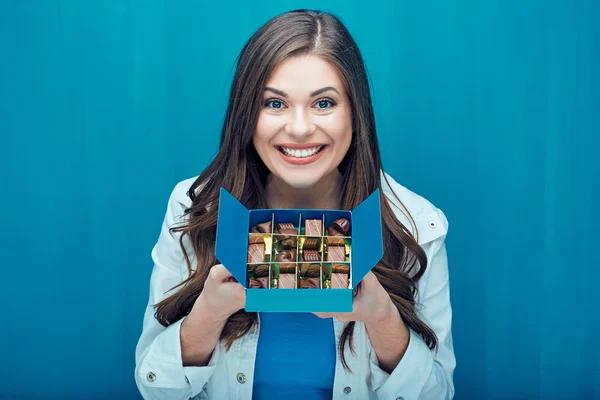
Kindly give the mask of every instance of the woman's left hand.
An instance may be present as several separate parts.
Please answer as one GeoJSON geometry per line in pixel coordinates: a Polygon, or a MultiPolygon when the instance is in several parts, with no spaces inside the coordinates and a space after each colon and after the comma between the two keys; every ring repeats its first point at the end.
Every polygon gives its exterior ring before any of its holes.
{"type": "Polygon", "coordinates": [[[321,318],[327,318],[336,317],[340,322],[359,321],[368,325],[374,325],[389,318],[398,314],[397,309],[390,299],[389,295],[382,286],[377,278],[371,270],[362,280],[361,288],[353,300],[353,312],[329,313],[315,312],[314,314],[321,318]]]}

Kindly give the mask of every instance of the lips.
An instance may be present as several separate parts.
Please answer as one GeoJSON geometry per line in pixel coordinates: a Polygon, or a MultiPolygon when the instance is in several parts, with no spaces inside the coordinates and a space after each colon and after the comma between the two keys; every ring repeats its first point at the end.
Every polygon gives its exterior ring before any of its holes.
{"type": "Polygon", "coordinates": [[[302,165],[311,163],[317,160],[330,145],[320,143],[294,144],[287,143],[275,146],[282,158],[289,163],[297,165],[302,165]]]}

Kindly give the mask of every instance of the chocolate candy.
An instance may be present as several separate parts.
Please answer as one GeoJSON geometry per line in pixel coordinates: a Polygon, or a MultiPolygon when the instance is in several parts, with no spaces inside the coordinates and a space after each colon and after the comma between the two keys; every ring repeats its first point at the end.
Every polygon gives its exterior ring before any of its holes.
{"type": "Polygon", "coordinates": [[[254,276],[255,278],[264,277],[268,277],[269,275],[269,265],[258,265],[254,270],[254,276]]]}
{"type": "Polygon", "coordinates": [[[292,250],[284,250],[277,254],[276,258],[275,256],[275,261],[279,262],[284,261],[291,261],[295,262],[296,260],[296,250],[294,249],[292,250]]]}
{"type": "Polygon", "coordinates": [[[302,279],[301,278],[299,287],[302,288],[310,289],[317,288],[317,289],[322,287],[321,286],[320,278],[309,278],[307,279],[302,279]]]}
{"type": "Polygon", "coordinates": [[[248,248],[248,263],[260,263],[265,261],[265,247],[264,243],[258,243],[254,244],[250,244],[248,248]]]}
{"type": "Polygon", "coordinates": [[[258,280],[252,279],[250,279],[249,282],[249,288],[261,288],[262,284],[258,280]]]}
{"type": "Polygon", "coordinates": [[[298,231],[291,222],[282,222],[284,223],[279,223],[277,224],[278,230],[279,233],[286,234],[297,235],[298,231]]]}
{"type": "Polygon", "coordinates": [[[332,267],[332,272],[335,273],[342,273],[349,274],[349,266],[344,264],[333,264],[332,267]]]}
{"type": "Polygon", "coordinates": [[[341,232],[332,227],[328,227],[327,230],[329,236],[343,236],[345,235],[341,232]]]}
{"type": "Polygon", "coordinates": [[[284,274],[280,273],[279,278],[279,286],[277,286],[281,289],[292,289],[296,288],[296,275],[295,273],[291,274],[286,273],[284,274]]]}
{"type": "Polygon", "coordinates": [[[279,271],[280,275],[283,274],[295,274],[296,272],[296,264],[294,263],[283,263],[279,265],[279,271]]]}
{"type": "Polygon", "coordinates": [[[300,273],[302,277],[299,282],[299,288],[321,288],[321,278],[320,280],[321,272],[321,265],[316,263],[307,265],[306,264],[302,265],[300,273]]]}
{"type": "Polygon", "coordinates": [[[344,218],[343,218],[335,220],[332,224],[332,227],[339,231],[340,232],[342,232],[344,236],[347,236],[349,232],[350,228],[350,221],[344,218]]]}
{"type": "Polygon", "coordinates": [[[326,239],[326,243],[330,246],[344,246],[345,244],[345,242],[343,238],[337,237],[327,237],[326,239]]]}
{"type": "Polygon", "coordinates": [[[250,231],[250,233],[261,233],[254,227],[252,227],[250,231]]]}
{"type": "Polygon", "coordinates": [[[318,250],[319,246],[319,239],[317,238],[306,238],[303,243],[303,250],[318,250]]]}
{"type": "Polygon", "coordinates": [[[279,264],[279,283],[278,287],[281,289],[291,289],[296,288],[296,264],[292,263],[286,263],[284,264],[279,264]]]}
{"type": "Polygon", "coordinates": [[[345,261],[345,246],[328,246],[327,251],[327,260],[330,261],[345,261]]]}
{"type": "Polygon", "coordinates": [[[262,235],[260,234],[251,234],[249,237],[249,244],[258,243],[264,243],[264,239],[262,235]]]}
{"type": "Polygon", "coordinates": [[[312,263],[310,264],[302,264],[300,273],[302,277],[309,278],[320,277],[321,270],[321,265],[317,263],[312,263]]]}
{"type": "Polygon", "coordinates": [[[348,289],[349,271],[349,266],[344,264],[332,264],[331,288],[343,288],[348,289]]]}
{"type": "Polygon", "coordinates": [[[267,221],[257,225],[257,228],[260,233],[272,233],[272,223],[271,221],[267,221]]]}
{"type": "Polygon", "coordinates": [[[343,288],[347,289],[348,287],[348,274],[340,273],[334,273],[332,274],[331,283],[331,288],[343,288]]]}
{"type": "Polygon", "coordinates": [[[303,250],[303,253],[302,253],[304,261],[320,261],[321,259],[320,255],[319,255],[318,251],[314,250],[303,250]]]}
{"type": "Polygon", "coordinates": [[[269,278],[268,276],[266,277],[256,278],[256,279],[260,284],[260,288],[269,288],[269,284],[268,282],[269,278]]]}
{"type": "Polygon", "coordinates": [[[297,238],[295,237],[285,237],[287,238],[281,240],[280,243],[282,249],[287,249],[287,250],[291,249],[295,249],[297,246],[297,238]]]}
{"type": "Polygon", "coordinates": [[[305,220],[305,235],[308,236],[321,236],[322,234],[322,220],[318,219],[309,219],[305,220]]]}

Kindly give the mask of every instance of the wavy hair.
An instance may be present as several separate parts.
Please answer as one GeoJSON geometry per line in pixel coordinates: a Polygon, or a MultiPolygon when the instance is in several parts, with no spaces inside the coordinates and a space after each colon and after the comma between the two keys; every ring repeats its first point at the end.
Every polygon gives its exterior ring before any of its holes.
{"type": "MultiPolygon", "coordinates": [[[[222,186],[249,209],[267,208],[265,185],[269,171],[256,152],[252,140],[255,131],[265,86],[272,71],[286,58],[308,54],[317,56],[330,63],[337,71],[348,95],[351,107],[353,132],[350,148],[338,167],[345,183],[341,193],[341,205],[344,210],[353,210],[377,188],[382,189],[382,166],[367,73],[359,48],[340,19],[329,13],[303,9],[283,13],[271,19],[253,34],[243,48],[238,58],[222,130],[218,154],[191,186],[188,194],[193,203],[185,212],[184,224],[170,228],[170,232],[182,232],[179,241],[188,267],[188,278],[173,288],[182,288],[155,305],[155,317],[163,326],[167,326],[188,314],[202,291],[211,266],[219,263],[215,255],[215,246],[219,191],[222,186]],[[184,245],[184,237],[188,237],[193,247],[196,267],[194,271],[184,245]]],[[[431,350],[437,346],[437,339],[432,329],[417,316],[416,304],[417,282],[427,269],[427,255],[412,234],[396,217],[387,196],[381,196],[384,256],[372,270],[398,310],[404,323],[420,335],[431,350]]],[[[240,310],[229,318],[221,334],[221,339],[228,350],[235,340],[246,334],[257,321],[257,314],[240,310]]],[[[354,322],[348,322],[344,328],[338,348],[344,368],[350,370],[343,353],[346,343],[354,353],[353,340],[354,322]]],[[[398,197],[394,194],[397,201],[416,230],[416,224],[398,197]]]]}

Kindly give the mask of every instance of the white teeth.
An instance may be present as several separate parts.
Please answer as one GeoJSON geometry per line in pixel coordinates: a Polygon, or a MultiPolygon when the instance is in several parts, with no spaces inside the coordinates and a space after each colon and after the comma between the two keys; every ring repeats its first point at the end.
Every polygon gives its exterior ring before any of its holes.
{"type": "Polygon", "coordinates": [[[284,147],[280,147],[286,155],[298,158],[303,158],[314,155],[315,154],[322,148],[322,146],[318,146],[318,147],[310,149],[289,149],[284,147]]]}

